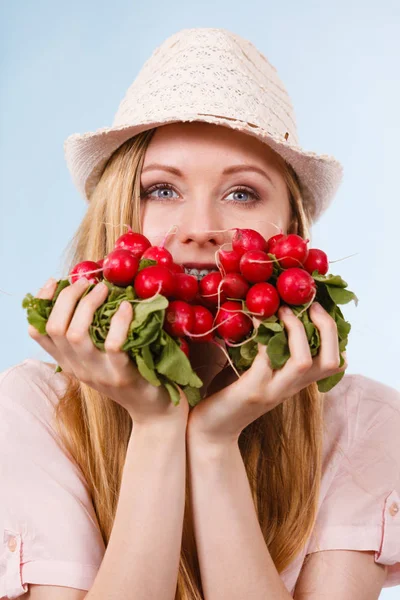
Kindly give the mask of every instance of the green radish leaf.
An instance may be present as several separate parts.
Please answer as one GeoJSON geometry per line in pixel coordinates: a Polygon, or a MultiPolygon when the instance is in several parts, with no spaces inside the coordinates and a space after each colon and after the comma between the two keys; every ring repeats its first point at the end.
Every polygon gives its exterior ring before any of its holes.
{"type": "Polygon", "coordinates": [[[182,389],[185,395],[190,406],[193,407],[197,405],[201,400],[201,395],[199,389],[191,386],[184,386],[182,389]]]}
{"type": "Polygon", "coordinates": [[[333,387],[339,383],[344,376],[345,372],[344,371],[342,372],[317,381],[318,390],[323,393],[329,392],[333,387]]]}
{"type": "Polygon", "coordinates": [[[145,361],[139,353],[135,356],[138,369],[143,378],[147,380],[151,384],[157,387],[161,385],[161,382],[157,376],[154,370],[150,369],[147,365],[145,361]]]}
{"type": "Polygon", "coordinates": [[[271,362],[271,366],[273,370],[282,368],[290,357],[290,353],[288,343],[288,339],[285,331],[281,331],[273,336],[269,342],[267,348],[267,353],[271,362]]]}
{"type": "Polygon", "coordinates": [[[242,370],[246,370],[252,363],[254,359],[246,359],[242,357],[241,350],[242,347],[235,347],[227,346],[228,355],[229,355],[233,363],[239,372],[242,370]]]}
{"type": "Polygon", "coordinates": [[[180,394],[178,386],[172,381],[165,380],[163,384],[166,388],[170,396],[170,399],[172,403],[176,406],[178,406],[180,402],[180,394]]]}
{"type": "Polygon", "coordinates": [[[337,304],[346,304],[353,300],[354,300],[356,306],[358,306],[358,299],[356,295],[352,292],[338,287],[334,287],[327,284],[327,290],[329,294],[333,301],[337,304]]]}
{"type": "Polygon", "coordinates": [[[27,293],[22,302],[22,306],[27,312],[27,320],[29,324],[36,328],[41,335],[46,335],[46,329],[45,329],[47,321],[51,313],[53,306],[53,301],[50,299],[45,299],[37,298],[27,293]]]}
{"type": "Polygon", "coordinates": [[[164,338],[165,344],[159,360],[155,365],[157,372],[162,374],[178,384],[184,386],[189,385],[198,388],[202,387],[203,383],[193,370],[189,360],[185,354],[174,340],[163,329],[162,336],[164,338]]]}
{"type": "Polygon", "coordinates": [[[327,275],[321,275],[317,273],[313,278],[317,281],[321,282],[327,285],[341,287],[339,288],[344,288],[348,285],[346,281],[345,281],[338,275],[329,274],[327,275]]]}
{"type": "Polygon", "coordinates": [[[143,269],[149,266],[152,266],[157,264],[157,261],[152,259],[141,259],[139,263],[138,272],[139,272],[143,269]]]}
{"type": "Polygon", "coordinates": [[[167,298],[159,294],[150,301],[144,301],[138,302],[135,306],[135,310],[134,319],[132,324],[133,328],[138,328],[148,317],[152,313],[159,310],[166,309],[169,303],[167,298]]]}
{"type": "Polygon", "coordinates": [[[146,365],[150,370],[154,371],[155,369],[153,358],[149,345],[146,345],[141,348],[141,354],[144,361],[146,365]]]}
{"type": "Polygon", "coordinates": [[[255,343],[255,337],[254,339],[246,343],[239,347],[241,357],[246,361],[253,361],[258,352],[258,346],[256,341],[255,343]]]}
{"type": "Polygon", "coordinates": [[[342,317],[337,314],[336,313],[335,318],[335,319],[337,326],[338,331],[338,335],[340,339],[344,339],[348,337],[348,335],[350,332],[351,328],[351,324],[343,319],[342,318],[342,317]]]}
{"type": "Polygon", "coordinates": [[[165,310],[153,313],[139,328],[135,329],[132,322],[129,330],[127,339],[121,349],[124,351],[128,351],[134,348],[144,348],[156,341],[160,334],[163,323],[165,310]]]}
{"type": "Polygon", "coordinates": [[[59,295],[63,289],[70,286],[71,285],[68,279],[64,279],[66,280],[59,280],[54,294],[52,299],[53,307],[59,295]]]}
{"type": "Polygon", "coordinates": [[[284,327],[283,322],[279,320],[279,323],[277,320],[273,321],[268,319],[264,319],[259,325],[257,329],[257,334],[254,339],[257,343],[261,343],[267,345],[274,332],[275,333],[283,332],[284,327]]]}

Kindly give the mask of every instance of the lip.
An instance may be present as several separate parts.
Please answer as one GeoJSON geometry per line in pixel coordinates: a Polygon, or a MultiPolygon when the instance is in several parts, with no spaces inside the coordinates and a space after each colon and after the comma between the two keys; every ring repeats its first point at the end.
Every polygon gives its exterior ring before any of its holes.
{"type": "Polygon", "coordinates": [[[202,263],[190,262],[188,263],[181,263],[183,267],[190,268],[195,268],[200,270],[203,269],[214,270],[218,270],[217,264],[213,263],[202,263]]]}

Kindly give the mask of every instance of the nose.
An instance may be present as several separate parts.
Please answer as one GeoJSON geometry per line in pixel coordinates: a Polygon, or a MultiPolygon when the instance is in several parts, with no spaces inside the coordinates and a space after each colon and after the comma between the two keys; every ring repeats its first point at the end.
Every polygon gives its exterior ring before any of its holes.
{"type": "Polygon", "coordinates": [[[178,228],[176,238],[179,243],[188,246],[198,246],[207,249],[217,248],[230,240],[229,231],[225,231],[224,225],[217,210],[211,206],[202,202],[196,203],[187,203],[184,210],[180,213],[181,219],[177,224],[178,228]]]}

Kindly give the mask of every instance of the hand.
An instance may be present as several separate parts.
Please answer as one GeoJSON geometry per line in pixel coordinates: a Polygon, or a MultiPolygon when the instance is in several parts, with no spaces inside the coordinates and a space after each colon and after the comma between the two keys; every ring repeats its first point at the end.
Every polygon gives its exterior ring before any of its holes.
{"type": "MultiPolygon", "coordinates": [[[[169,394],[163,386],[157,387],[146,381],[140,374],[135,364],[126,351],[120,350],[126,340],[133,315],[132,305],[124,312],[122,304],[112,318],[109,331],[104,346],[105,352],[100,351],[93,343],[89,335],[89,327],[93,320],[94,313],[106,300],[109,291],[106,286],[96,285],[82,300],[81,297],[90,284],[84,277],[60,291],[46,325],[47,335],[42,335],[30,324],[28,330],[29,335],[53,357],[65,372],[118,403],[126,409],[135,423],[147,425],[160,424],[164,427],[168,425],[186,428],[190,405],[182,391],[179,404],[175,406],[170,400],[169,394]]],[[[54,279],[49,288],[41,288],[36,297],[46,299],[52,299],[58,284],[54,279]]]]}
{"type": "MultiPolygon", "coordinates": [[[[290,357],[282,369],[272,370],[265,345],[258,344],[258,352],[250,368],[232,383],[204,399],[190,411],[187,430],[188,440],[194,439],[207,444],[221,444],[237,442],[241,433],[249,424],[310,384],[326,377],[345,371],[347,367],[346,352],[342,352],[346,363],[339,369],[340,359],[337,326],[333,318],[323,309],[319,313],[314,305],[310,306],[310,318],[317,327],[321,337],[321,346],[317,356],[312,357],[303,324],[299,318],[290,310],[287,316],[280,308],[278,315],[283,322],[288,333],[290,357]]],[[[231,373],[228,377],[232,379],[231,373]]]]}

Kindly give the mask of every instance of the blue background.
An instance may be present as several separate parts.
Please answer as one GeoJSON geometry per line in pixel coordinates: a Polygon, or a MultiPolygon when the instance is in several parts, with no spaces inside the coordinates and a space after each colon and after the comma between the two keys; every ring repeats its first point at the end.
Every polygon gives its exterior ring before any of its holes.
{"type": "MultiPolygon", "coordinates": [[[[116,110],[126,90],[154,49],[173,33],[188,27],[223,27],[251,40],[277,69],[294,103],[301,146],[305,149],[336,156],[344,166],[344,180],[334,202],[312,230],[312,246],[324,249],[332,261],[353,254],[357,255],[331,266],[330,271],[341,275],[360,299],[358,307],[352,303],[341,308],[352,325],[347,353],[350,373],[361,373],[400,389],[399,348],[400,329],[399,306],[399,208],[400,4],[398,0],[317,2],[308,0],[227,2],[218,0],[189,3],[182,0],[134,2],[115,0],[107,4],[93,1],[60,3],[48,0],[34,3],[26,1],[0,4],[0,55],[1,85],[0,108],[0,191],[1,213],[0,231],[2,339],[0,350],[0,371],[29,357],[52,360],[28,335],[26,315],[20,304],[27,291],[35,294],[50,276],[60,278],[61,256],[86,211],[86,205],[72,184],[63,156],[63,142],[68,135],[111,125],[116,110]]],[[[382,590],[381,599],[398,599],[398,588],[382,590]]]]}

